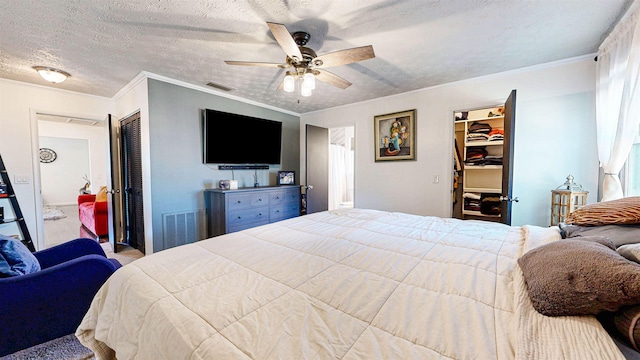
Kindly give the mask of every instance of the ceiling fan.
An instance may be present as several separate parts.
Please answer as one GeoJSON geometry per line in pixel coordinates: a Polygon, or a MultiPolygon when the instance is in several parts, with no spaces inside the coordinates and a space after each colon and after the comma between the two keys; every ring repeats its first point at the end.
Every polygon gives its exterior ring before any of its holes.
{"type": "Polygon", "coordinates": [[[352,83],[341,77],[325,70],[325,68],[353,63],[373,58],[375,54],[371,45],[336,51],[318,56],[314,50],[305,46],[311,37],[308,33],[302,31],[290,33],[283,24],[267,22],[269,27],[277,42],[287,55],[285,63],[248,62],[244,61],[224,61],[230,65],[273,67],[290,69],[278,89],[290,92],[294,92],[296,80],[299,80],[301,95],[308,96],[315,87],[315,79],[332,85],[342,89],[349,87],[352,83]]]}

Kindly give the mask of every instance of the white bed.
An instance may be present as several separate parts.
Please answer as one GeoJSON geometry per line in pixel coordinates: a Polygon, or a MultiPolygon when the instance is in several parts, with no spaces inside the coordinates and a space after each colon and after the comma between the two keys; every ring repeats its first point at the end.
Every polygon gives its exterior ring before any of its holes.
{"type": "Polygon", "coordinates": [[[221,236],[160,252],[136,261],[117,271],[100,290],[76,333],[81,342],[95,352],[99,359],[486,359],[624,359],[609,335],[593,316],[546,317],[533,310],[517,259],[530,249],[561,238],[557,229],[530,226],[512,227],[496,223],[450,219],[355,209],[318,213],[221,236]]]}

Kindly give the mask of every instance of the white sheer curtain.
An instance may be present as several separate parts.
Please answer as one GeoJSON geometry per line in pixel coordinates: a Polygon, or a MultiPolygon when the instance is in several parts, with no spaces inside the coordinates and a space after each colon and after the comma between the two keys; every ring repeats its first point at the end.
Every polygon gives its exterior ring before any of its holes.
{"type": "Polygon", "coordinates": [[[603,196],[601,201],[613,200],[623,197],[622,187],[618,175],[624,165],[634,140],[640,121],[640,57],[640,25],[638,21],[640,8],[636,0],[628,12],[616,26],[599,48],[597,62],[596,101],[597,143],[600,164],[605,174],[603,182],[603,196]]]}

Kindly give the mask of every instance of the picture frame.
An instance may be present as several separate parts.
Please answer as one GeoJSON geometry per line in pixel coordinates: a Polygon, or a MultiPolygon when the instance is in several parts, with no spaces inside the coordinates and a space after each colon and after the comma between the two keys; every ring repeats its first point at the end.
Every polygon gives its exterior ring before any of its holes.
{"type": "Polygon", "coordinates": [[[295,171],[278,171],[278,185],[295,185],[295,171]]]}
{"type": "Polygon", "coordinates": [[[386,161],[411,160],[416,160],[416,109],[381,115],[374,116],[374,138],[375,162],[386,161]]]}

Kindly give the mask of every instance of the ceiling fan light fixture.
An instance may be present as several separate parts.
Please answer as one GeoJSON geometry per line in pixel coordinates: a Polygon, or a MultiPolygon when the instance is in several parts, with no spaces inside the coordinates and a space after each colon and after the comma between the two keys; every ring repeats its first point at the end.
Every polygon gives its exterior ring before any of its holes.
{"type": "Polygon", "coordinates": [[[37,71],[42,78],[52,83],[60,83],[64,81],[72,75],[62,70],[57,69],[49,67],[41,66],[33,66],[33,69],[37,71]]]}
{"type": "Polygon", "coordinates": [[[286,92],[293,92],[295,89],[295,78],[292,72],[287,72],[285,77],[284,79],[283,90],[286,92]]]}
{"type": "Polygon", "coordinates": [[[303,77],[303,82],[302,86],[304,87],[308,87],[309,89],[314,90],[316,86],[315,81],[315,77],[313,73],[311,71],[307,70],[303,77]]]}
{"type": "Polygon", "coordinates": [[[304,82],[303,85],[300,90],[300,94],[301,96],[308,97],[312,95],[312,89],[308,87],[304,86],[304,82]]]}

